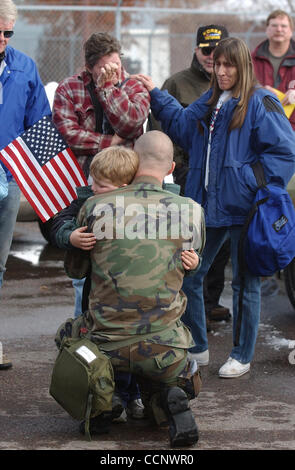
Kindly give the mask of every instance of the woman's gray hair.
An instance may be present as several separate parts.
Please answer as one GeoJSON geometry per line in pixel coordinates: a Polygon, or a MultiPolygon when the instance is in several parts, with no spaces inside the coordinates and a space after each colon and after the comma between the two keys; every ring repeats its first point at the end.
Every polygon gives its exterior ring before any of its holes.
{"type": "Polygon", "coordinates": [[[1,0],[0,5],[0,19],[6,22],[15,22],[17,17],[17,8],[13,1],[11,0],[1,0]]]}

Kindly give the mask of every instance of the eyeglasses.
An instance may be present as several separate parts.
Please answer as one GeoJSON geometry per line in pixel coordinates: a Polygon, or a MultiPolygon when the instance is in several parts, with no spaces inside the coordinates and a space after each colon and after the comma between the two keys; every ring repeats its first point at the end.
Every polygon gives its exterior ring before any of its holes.
{"type": "Polygon", "coordinates": [[[4,36],[4,38],[11,38],[13,36],[14,32],[13,30],[8,30],[4,31],[0,31],[0,35],[2,32],[4,36]]]}
{"type": "Polygon", "coordinates": [[[202,52],[203,55],[205,56],[209,56],[215,49],[215,47],[202,47],[204,48],[200,48],[202,52]]]}

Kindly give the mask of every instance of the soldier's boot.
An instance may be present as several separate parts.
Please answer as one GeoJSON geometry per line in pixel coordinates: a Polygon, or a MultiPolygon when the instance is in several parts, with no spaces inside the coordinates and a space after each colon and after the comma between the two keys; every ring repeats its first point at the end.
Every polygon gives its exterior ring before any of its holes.
{"type": "Polygon", "coordinates": [[[110,432],[110,425],[112,420],[116,419],[121,415],[124,410],[124,406],[120,397],[114,392],[112,399],[112,411],[105,411],[99,415],[95,417],[89,419],[89,430],[86,430],[86,421],[83,421],[80,425],[79,429],[81,433],[85,435],[88,431],[90,434],[104,434],[110,432]]]}
{"type": "Polygon", "coordinates": [[[93,434],[98,434],[96,435],[109,433],[112,420],[112,412],[110,411],[106,411],[95,417],[89,419],[89,429],[86,429],[86,421],[81,422],[80,427],[79,425],[79,430],[83,435],[88,434],[92,435],[93,434]]]}
{"type": "Polygon", "coordinates": [[[172,447],[181,446],[189,446],[195,444],[199,438],[197,425],[191,410],[189,406],[189,402],[186,394],[180,387],[171,387],[162,392],[162,405],[168,418],[169,424],[169,428],[170,442],[172,447]]]}

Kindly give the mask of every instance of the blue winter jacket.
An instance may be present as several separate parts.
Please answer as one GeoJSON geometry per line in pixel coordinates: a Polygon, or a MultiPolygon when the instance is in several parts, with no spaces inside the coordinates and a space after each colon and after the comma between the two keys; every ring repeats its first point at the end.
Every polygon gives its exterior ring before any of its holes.
{"type": "MultiPolygon", "coordinates": [[[[5,59],[6,65],[0,77],[0,150],[2,149],[12,141],[44,116],[51,114],[50,106],[35,63],[32,59],[23,53],[7,45],[5,52],[6,54],[5,59]]],[[[9,181],[12,177],[8,169],[2,164],[9,181]]]]}
{"type": "Polygon", "coordinates": [[[207,227],[219,227],[237,225],[242,225],[253,202],[257,187],[256,180],[250,164],[259,159],[263,165],[267,182],[285,187],[295,171],[295,133],[285,115],[278,99],[270,92],[262,88],[257,88],[249,101],[247,113],[242,127],[228,132],[229,125],[239,99],[232,98],[223,105],[217,117],[212,137],[209,171],[209,180],[207,191],[204,186],[208,139],[208,128],[203,118],[208,110],[207,102],[212,93],[211,89],[185,109],[168,93],[155,88],[151,93],[151,108],[156,119],[161,121],[162,128],[176,144],[180,145],[190,156],[185,195],[190,197],[202,205],[205,213],[207,227]],[[203,134],[198,130],[198,120],[203,128],[203,134]]]}

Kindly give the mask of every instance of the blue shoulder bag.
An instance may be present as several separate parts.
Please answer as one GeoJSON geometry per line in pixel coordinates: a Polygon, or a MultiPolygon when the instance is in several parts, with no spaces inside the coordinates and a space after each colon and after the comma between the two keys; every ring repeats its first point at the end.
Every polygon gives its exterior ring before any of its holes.
{"type": "Polygon", "coordinates": [[[295,211],[293,203],[286,189],[270,184],[266,184],[263,168],[260,162],[256,162],[252,166],[253,171],[257,181],[258,188],[253,205],[245,222],[239,242],[239,253],[238,251],[240,278],[241,286],[239,300],[239,309],[235,341],[236,346],[239,341],[239,337],[242,314],[242,308],[244,285],[244,274],[247,268],[254,276],[271,276],[276,272],[283,269],[292,261],[295,256],[295,211]]]}

